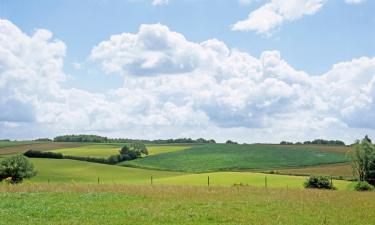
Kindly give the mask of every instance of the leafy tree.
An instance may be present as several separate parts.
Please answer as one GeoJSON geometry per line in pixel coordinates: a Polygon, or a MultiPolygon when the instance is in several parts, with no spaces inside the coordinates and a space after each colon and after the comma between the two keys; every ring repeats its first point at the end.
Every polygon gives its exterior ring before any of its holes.
{"type": "Polygon", "coordinates": [[[226,144],[237,144],[239,143],[229,140],[228,141],[227,139],[226,144]]]}
{"type": "Polygon", "coordinates": [[[33,165],[28,159],[28,158],[22,155],[16,155],[5,159],[1,162],[0,171],[0,180],[10,177],[11,177],[11,183],[15,184],[16,183],[20,183],[26,178],[30,178],[36,175],[36,172],[33,165]]]}
{"type": "Polygon", "coordinates": [[[134,142],[130,144],[130,150],[134,151],[140,154],[148,155],[148,151],[145,145],[141,142],[134,142]]]}
{"type": "Polygon", "coordinates": [[[375,146],[370,142],[368,137],[366,136],[363,140],[358,142],[354,145],[353,150],[351,153],[353,171],[355,176],[360,180],[358,181],[366,181],[370,183],[370,184],[374,184],[375,180],[375,146]]]}

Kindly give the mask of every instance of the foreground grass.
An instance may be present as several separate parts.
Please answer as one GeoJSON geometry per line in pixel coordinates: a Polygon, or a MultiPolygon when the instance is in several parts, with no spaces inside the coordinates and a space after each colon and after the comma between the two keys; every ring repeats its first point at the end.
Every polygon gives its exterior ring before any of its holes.
{"type": "Polygon", "coordinates": [[[211,224],[229,224],[233,225],[250,224],[263,224],[271,225],[275,224],[302,225],[326,224],[355,225],[372,224],[375,217],[375,193],[362,193],[342,191],[296,190],[256,188],[252,187],[212,188],[192,187],[156,186],[92,185],[31,185],[9,186],[0,186],[0,224],[141,224],[211,224]]]}
{"type": "Polygon", "coordinates": [[[295,146],[291,147],[278,145],[237,145],[215,144],[194,146],[190,149],[162,154],[154,155],[136,160],[123,162],[122,165],[153,169],[189,172],[202,172],[225,171],[235,170],[258,169],[266,169],[279,168],[309,166],[345,162],[347,161],[346,154],[334,151],[326,151],[304,146],[295,146]]]}

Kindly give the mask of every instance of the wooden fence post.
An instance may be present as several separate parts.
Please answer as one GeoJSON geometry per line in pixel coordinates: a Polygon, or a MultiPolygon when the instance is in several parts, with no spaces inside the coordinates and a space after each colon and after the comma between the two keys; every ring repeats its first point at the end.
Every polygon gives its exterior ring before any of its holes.
{"type": "Polygon", "coordinates": [[[265,176],[265,188],[267,188],[267,176],[265,176]]]}
{"type": "Polygon", "coordinates": [[[152,177],[151,175],[150,180],[151,185],[153,185],[153,175],[152,177]]]}
{"type": "Polygon", "coordinates": [[[210,176],[208,176],[208,181],[207,179],[208,184],[207,182],[209,188],[210,184],[210,176]]]}
{"type": "Polygon", "coordinates": [[[97,180],[97,184],[100,184],[100,178],[98,176],[97,180]]]}

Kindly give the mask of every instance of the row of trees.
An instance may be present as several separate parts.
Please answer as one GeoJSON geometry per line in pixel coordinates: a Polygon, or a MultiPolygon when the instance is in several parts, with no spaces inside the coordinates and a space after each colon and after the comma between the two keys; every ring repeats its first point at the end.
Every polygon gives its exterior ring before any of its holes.
{"type": "Polygon", "coordinates": [[[170,139],[162,140],[164,139],[152,140],[139,140],[135,139],[119,138],[109,138],[101,136],[95,135],[86,135],[82,134],[80,135],[66,135],[58,136],[53,139],[53,141],[58,142],[85,142],[106,143],[131,143],[138,142],[154,144],[169,144],[176,143],[180,144],[185,143],[216,143],[216,141],[212,139],[208,140],[203,138],[199,138],[195,140],[190,138],[184,138],[170,139]]]}
{"type": "Polygon", "coordinates": [[[326,145],[341,146],[345,146],[345,142],[344,142],[340,140],[328,140],[320,139],[316,139],[312,141],[297,142],[293,143],[294,142],[282,141],[279,143],[282,145],[326,145]]]}

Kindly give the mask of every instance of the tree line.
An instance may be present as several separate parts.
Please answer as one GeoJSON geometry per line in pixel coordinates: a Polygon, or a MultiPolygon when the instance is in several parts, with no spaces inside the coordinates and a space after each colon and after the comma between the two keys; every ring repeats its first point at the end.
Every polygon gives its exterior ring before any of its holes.
{"type": "Polygon", "coordinates": [[[192,143],[202,144],[204,143],[208,144],[209,143],[216,143],[216,141],[212,139],[207,140],[209,139],[200,138],[193,140],[195,139],[187,138],[168,139],[146,140],[132,139],[124,138],[110,138],[97,135],[89,135],[82,134],[78,135],[64,135],[58,136],[53,139],[54,142],[83,142],[106,143],[129,143],[140,142],[148,144],[170,144],[177,143],[175,144],[192,143]]]}
{"type": "Polygon", "coordinates": [[[297,142],[293,143],[294,142],[282,141],[279,143],[282,145],[326,145],[341,146],[345,146],[345,142],[344,142],[340,140],[330,140],[320,139],[316,139],[312,141],[297,142]]]}

